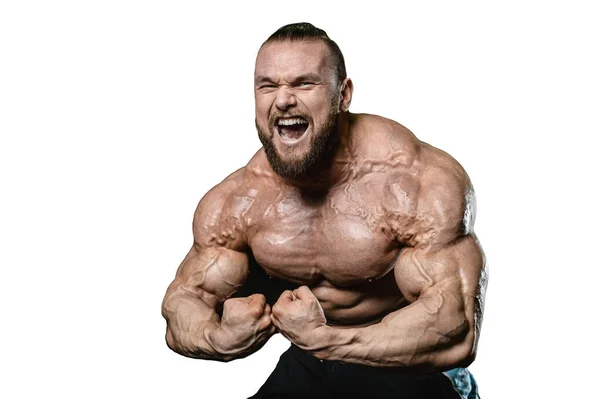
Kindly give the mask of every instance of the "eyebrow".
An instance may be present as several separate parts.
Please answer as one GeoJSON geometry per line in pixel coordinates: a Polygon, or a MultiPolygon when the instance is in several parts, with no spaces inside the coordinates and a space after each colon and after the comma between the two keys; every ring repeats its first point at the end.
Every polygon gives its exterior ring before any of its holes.
{"type": "Polygon", "coordinates": [[[255,84],[266,83],[264,82],[270,83],[274,83],[272,79],[268,77],[264,76],[257,76],[255,79],[255,84]]]}

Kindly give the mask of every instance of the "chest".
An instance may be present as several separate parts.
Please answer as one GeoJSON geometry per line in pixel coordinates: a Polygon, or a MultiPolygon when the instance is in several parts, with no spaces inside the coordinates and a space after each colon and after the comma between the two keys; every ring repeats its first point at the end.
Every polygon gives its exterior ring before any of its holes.
{"type": "Polygon", "coordinates": [[[333,192],[322,202],[315,204],[308,203],[294,192],[284,193],[262,210],[261,218],[252,229],[252,233],[249,237],[249,243],[256,260],[267,273],[282,278],[304,284],[312,284],[325,279],[338,286],[351,286],[382,277],[392,269],[400,247],[389,239],[385,233],[384,213],[378,193],[363,186],[359,188],[346,186],[333,192]]]}

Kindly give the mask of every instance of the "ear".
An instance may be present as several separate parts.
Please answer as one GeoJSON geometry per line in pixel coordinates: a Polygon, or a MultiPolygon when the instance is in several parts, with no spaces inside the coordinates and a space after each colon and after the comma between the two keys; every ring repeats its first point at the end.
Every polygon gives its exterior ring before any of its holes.
{"type": "Polygon", "coordinates": [[[342,82],[341,89],[341,93],[339,109],[340,112],[345,112],[349,110],[350,104],[352,99],[353,91],[353,84],[351,79],[347,78],[342,82]]]}

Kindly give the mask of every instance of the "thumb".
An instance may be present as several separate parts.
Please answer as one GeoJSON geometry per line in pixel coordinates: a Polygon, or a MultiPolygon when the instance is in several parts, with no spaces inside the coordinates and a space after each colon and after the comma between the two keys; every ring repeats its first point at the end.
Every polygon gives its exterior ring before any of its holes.
{"type": "Polygon", "coordinates": [[[295,299],[294,295],[291,290],[287,290],[282,293],[277,301],[277,302],[282,303],[290,302],[294,300],[295,299]]]}
{"type": "Polygon", "coordinates": [[[303,300],[310,300],[316,297],[314,295],[311,291],[307,286],[302,286],[295,290],[294,289],[294,294],[298,299],[303,300]]]}
{"type": "Polygon", "coordinates": [[[253,294],[246,298],[249,304],[253,303],[257,303],[263,308],[265,307],[266,303],[266,299],[264,295],[259,293],[255,293],[257,294],[253,294]]]}

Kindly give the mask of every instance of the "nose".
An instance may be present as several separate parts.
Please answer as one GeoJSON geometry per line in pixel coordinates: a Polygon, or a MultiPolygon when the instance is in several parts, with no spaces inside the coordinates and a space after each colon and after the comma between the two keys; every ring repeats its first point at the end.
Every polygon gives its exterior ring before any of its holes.
{"type": "Polygon", "coordinates": [[[292,88],[286,86],[282,86],[278,88],[277,96],[275,102],[276,107],[280,110],[284,111],[297,104],[295,95],[292,88]]]}

